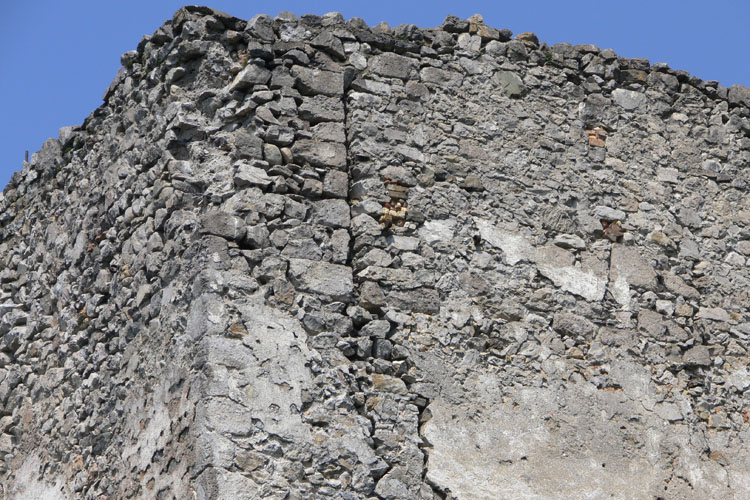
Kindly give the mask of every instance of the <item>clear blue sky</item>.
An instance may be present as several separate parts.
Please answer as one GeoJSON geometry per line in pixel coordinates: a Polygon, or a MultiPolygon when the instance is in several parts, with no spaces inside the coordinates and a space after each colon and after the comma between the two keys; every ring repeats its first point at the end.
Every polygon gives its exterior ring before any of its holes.
{"type": "MultiPolygon", "coordinates": [[[[206,4],[247,20],[257,13],[275,14],[287,10],[297,14],[339,11],[347,18],[362,16],[371,26],[383,20],[394,26],[405,22],[425,27],[439,26],[448,13],[464,18],[480,12],[489,26],[511,29],[514,33],[532,31],[549,44],[561,42],[592,43],[627,57],[647,57],[653,62],[665,62],[675,69],[683,69],[705,80],[719,80],[722,85],[742,84],[750,87],[750,67],[748,53],[750,46],[750,2],[743,0],[566,1],[562,0],[507,1],[437,0],[430,1],[390,0],[361,1],[319,0],[306,2],[286,0],[264,1],[215,0],[206,4]]],[[[117,72],[121,53],[135,48],[143,35],[152,33],[184,3],[170,0],[25,0],[6,0],[0,20],[0,46],[4,48],[0,72],[0,188],[6,185],[13,171],[20,169],[25,151],[36,152],[47,137],[56,137],[59,127],[79,124],[102,102],[101,97],[117,72]]]]}

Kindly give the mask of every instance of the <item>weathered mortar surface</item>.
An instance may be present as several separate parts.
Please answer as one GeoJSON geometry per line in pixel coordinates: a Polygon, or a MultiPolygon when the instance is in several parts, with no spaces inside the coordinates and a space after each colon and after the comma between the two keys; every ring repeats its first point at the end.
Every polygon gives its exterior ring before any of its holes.
{"type": "Polygon", "coordinates": [[[750,155],[750,90],[726,88],[644,60],[628,60],[594,46],[540,45],[532,34],[517,35],[453,17],[436,29],[373,27],[339,16],[258,16],[247,22],[204,7],[187,7],[123,57],[123,69],[106,93],[105,103],[79,127],[63,129],[15,175],[0,199],[0,477],[3,498],[406,499],[750,498],[748,369],[750,216],[747,188],[750,155]]]}

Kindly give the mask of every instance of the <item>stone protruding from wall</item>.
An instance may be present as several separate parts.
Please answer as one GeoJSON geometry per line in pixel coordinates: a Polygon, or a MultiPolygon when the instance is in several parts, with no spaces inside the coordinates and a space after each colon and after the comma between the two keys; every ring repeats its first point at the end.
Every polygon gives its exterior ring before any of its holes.
{"type": "Polygon", "coordinates": [[[269,499],[466,500],[562,498],[719,499],[750,498],[749,419],[750,259],[750,90],[724,87],[643,59],[626,59],[592,45],[546,45],[535,35],[491,28],[477,15],[465,20],[449,16],[440,28],[368,26],[360,19],[344,20],[340,14],[256,16],[247,22],[206,7],[186,7],[121,59],[123,67],[104,95],[104,103],[79,126],[63,128],[15,174],[0,200],[0,499],[269,499]]]}

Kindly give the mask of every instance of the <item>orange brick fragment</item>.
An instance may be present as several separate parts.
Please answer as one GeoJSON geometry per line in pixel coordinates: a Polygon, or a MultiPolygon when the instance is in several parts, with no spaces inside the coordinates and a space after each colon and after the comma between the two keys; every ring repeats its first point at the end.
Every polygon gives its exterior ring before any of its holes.
{"type": "Polygon", "coordinates": [[[589,141],[589,145],[592,147],[606,147],[606,140],[607,134],[606,130],[601,127],[596,127],[586,131],[589,141]]]}

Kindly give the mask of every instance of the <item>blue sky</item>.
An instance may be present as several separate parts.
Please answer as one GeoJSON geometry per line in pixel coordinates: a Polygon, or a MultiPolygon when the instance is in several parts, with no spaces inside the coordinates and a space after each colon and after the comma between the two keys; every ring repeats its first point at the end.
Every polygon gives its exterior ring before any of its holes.
{"type": "MultiPolygon", "coordinates": [[[[448,13],[464,18],[480,12],[489,26],[511,29],[514,33],[532,31],[549,44],[562,42],[595,44],[602,48],[612,48],[621,56],[650,58],[651,62],[665,62],[675,69],[683,69],[705,80],[718,80],[723,85],[741,84],[750,87],[749,41],[750,3],[745,0],[720,0],[586,1],[538,0],[523,2],[455,0],[411,1],[378,0],[365,2],[348,0],[285,1],[215,0],[206,4],[247,20],[258,12],[273,15],[286,10],[297,14],[339,11],[347,18],[362,16],[371,26],[383,20],[394,26],[405,22],[427,27],[440,25],[448,13]]],[[[8,0],[0,17],[0,46],[4,47],[0,70],[0,187],[5,186],[13,172],[21,168],[25,150],[37,151],[47,137],[56,137],[59,127],[79,124],[102,103],[102,95],[117,72],[121,53],[135,48],[143,35],[152,33],[184,3],[170,0],[72,0],[67,2],[44,0],[8,0]]]]}

